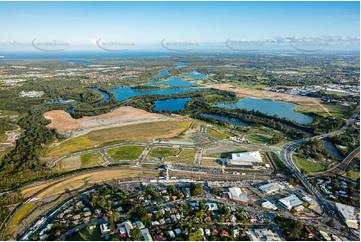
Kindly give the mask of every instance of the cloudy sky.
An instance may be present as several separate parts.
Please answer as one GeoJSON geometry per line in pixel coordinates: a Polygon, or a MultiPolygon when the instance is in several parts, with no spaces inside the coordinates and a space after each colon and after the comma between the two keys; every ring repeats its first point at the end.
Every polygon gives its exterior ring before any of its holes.
{"type": "Polygon", "coordinates": [[[179,49],[215,49],[226,46],[233,48],[272,48],[277,45],[281,46],[290,44],[296,47],[315,48],[323,47],[347,49],[358,49],[360,20],[359,2],[155,2],[47,2],[0,2],[0,21],[3,25],[0,29],[0,48],[16,48],[33,44],[39,46],[56,45],[78,50],[96,48],[100,46],[110,49],[129,49],[144,48],[155,49],[160,48],[179,49]]]}

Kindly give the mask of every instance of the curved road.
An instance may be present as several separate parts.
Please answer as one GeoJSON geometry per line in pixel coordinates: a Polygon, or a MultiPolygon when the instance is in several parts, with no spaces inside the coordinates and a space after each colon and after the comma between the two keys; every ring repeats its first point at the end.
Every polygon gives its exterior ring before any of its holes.
{"type": "MultiPolygon", "coordinates": [[[[341,129],[325,134],[319,135],[312,137],[304,139],[300,139],[289,143],[284,146],[281,152],[281,159],[286,166],[292,171],[295,176],[299,178],[301,182],[304,186],[316,199],[319,204],[322,208],[326,215],[332,217],[342,225],[344,225],[348,228],[346,224],[344,219],[334,204],[333,204],[325,198],[323,196],[309,181],[305,175],[300,171],[293,161],[292,155],[298,146],[303,143],[310,140],[315,139],[322,139],[327,137],[336,135],[344,132],[349,126],[355,122],[359,114],[359,108],[356,108],[357,111],[348,119],[346,123],[341,129]]],[[[352,239],[359,240],[354,235],[352,239]]],[[[352,236],[352,233],[349,234],[352,236]]]]}

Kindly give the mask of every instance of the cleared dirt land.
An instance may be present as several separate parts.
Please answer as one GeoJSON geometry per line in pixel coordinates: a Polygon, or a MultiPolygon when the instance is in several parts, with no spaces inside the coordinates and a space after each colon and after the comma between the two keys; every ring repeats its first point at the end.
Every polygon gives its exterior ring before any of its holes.
{"type": "Polygon", "coordinates": [[[48,126],[49,128],[53,128],[57,130],[71,135],[72,137],[87,133],[93,130],[115,127],[145,122],[163,121],[171,119],[164,115],[146,112],[146,111],[128,106],[124,106],[116,109],[108,113],[95,116],[87,117],[76,119],[72,118],[70,114],[62,110],[55,110],[45,113],[44,116],[47,119],[51,120],[51,122],[48,126]]]}

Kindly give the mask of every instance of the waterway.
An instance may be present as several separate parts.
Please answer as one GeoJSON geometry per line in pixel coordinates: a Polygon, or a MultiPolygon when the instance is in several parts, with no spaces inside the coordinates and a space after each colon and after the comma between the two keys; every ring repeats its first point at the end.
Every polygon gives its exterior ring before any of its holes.
{"type": "Polygon", "coordinates": [[[293,110],[297,107],[295,105],[288,103],[260,99],[248,98],[244,98],[236,102],[228,103],[221,103],[213,105],[215,106],[223,108],[233,109],[240,108],[248,110],[254,110],[262,112],[272,116],[272,115],[276,115],[281,118],[285,118],[298,123],[303,124],[308,124],[312,122],[312,117],[295,111],[293,110]]]}

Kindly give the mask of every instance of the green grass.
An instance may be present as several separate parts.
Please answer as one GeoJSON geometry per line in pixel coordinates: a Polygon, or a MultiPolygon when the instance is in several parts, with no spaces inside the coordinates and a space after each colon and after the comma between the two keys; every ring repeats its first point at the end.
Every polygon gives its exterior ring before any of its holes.
{"type": "Polygon", "coordinates": [[[5,142],[7,138],[7,136],[4,132],[3,134],[0,134],[0,142],[5,142]]]}
{"type": "Polygon", "coordinates": [[[104,240],[101,236],[100,226],[98,225],[95,226],[97,227],[92,230],[87,227],[72,234],[67,240],[72,241],[100,241],[104,240]]]}
{"type": "Polygon", "coordinates": [[[20,208],[15,214],[10,222],[8,226],[8,229],[14,229],[12,228],[18,226],[21,221],[35,208],[35,205],[33,203],[29,202],[27,203],[21,207],[20,208]]]}
{"type": "Polygon", "coordinates": [[[112,159],[117,160],[134,160],[138,158],[144,149],[144,147],[142,146],[123,146],[121,147],[115,148],[107,150],[107,152],[112,159]]]}
{"type": "Polygon", "coordinates": [[[207,134],[208,134],[218,139],[222,140],[227,138],[230,137],[225,134],[211,128],[207,128],[207,134]]]}
{"type": "Polygon", "coordinates": [[[104,162],[104,160],[100,154],[101,153],[89,153],[80,156],[81,162],[81,166],[82,168],[86,168],[95,166],[100,165],[104,162]]]}
{"type": "Polygon", "coordinates": [[[320,163],[310,161],[306,159],[301,158],[296,156],[293,156],[293,160],[299,169],[303,169],[308,173],[306,174],[311,174],[323,171],[325,171],[327,168],[328,167],[320,163]]]}
{"type": "Polygon", "coordinates": [[[195,153],[196,153],[194,149],[182,149],[182,150],[177,156],[173,157],[167,157],[163,160],[166,161],[172,161],[177,163],[181,163],[192,164],[194,161],[195,153]]]}
{"type": "Polygon", "coordinates": [[[327,104],[323,105],[327,108],[328,108],[329,112],[331,113],[333,117],[340,118],[346,118],[345,115],[347,112],[349,108],[350,107],[339,105],[327,104]]]}
{"type": "Polygon", "coordinates": [[[164,147],[156,147],[158,148],[153,148],[150,152],[148,156],[151,159],[156,159],[160,160],[164,162],[175,162],[191,164],[193,163],[195,154],[195,150],[191,149],[170,148],[164,147]]]}
{"type": "Polygon", "coordinates": [[[251,134],[246,136],[247,140],[248,140],[252,143],[257,144],[263,144],[268,143],[271,139],[271,137],[266,136],[258,134],[251,134]]]}
{"type": "Polygon", "coordinates": [[[342,176],[351,180],[356,181],[360,178],[360,172],[355,170],[350,170],[352,171],[349,171],[343,174],[342,176]]]}
{"type": "Polygon", "coordinates": [[[158,148],[154,148],[150,151],[149,156],[156,158],[162,159],[166,157],[176,156],[176,155],[180,153],[180,149],[169,148],[163,147],[156,147],[158,148]]]}
{"type": "Polygon", "coordinates": [[[265,154],[267,154],[270,160],[275,168],[278,172],[282,172],[288,174],[292,172],[284,165],[284,164],[276,153],[272,152],[268,152],[265,154]]]}

